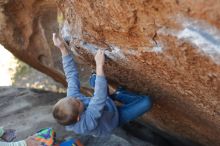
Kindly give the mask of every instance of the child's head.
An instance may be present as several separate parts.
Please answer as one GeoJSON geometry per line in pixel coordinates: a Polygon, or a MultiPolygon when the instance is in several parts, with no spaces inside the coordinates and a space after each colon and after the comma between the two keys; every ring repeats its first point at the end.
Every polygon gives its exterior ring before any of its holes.
{"type": "Polygon", "coordinates": [[[83,111],[84,107],[83,103],[79,100],[72,98],[67,97],[60,100],[54,105],[53,110],[53,115],[57,122],[62,125],[68,125],[76,123],[79,119],[80,113],[83,111]]]}

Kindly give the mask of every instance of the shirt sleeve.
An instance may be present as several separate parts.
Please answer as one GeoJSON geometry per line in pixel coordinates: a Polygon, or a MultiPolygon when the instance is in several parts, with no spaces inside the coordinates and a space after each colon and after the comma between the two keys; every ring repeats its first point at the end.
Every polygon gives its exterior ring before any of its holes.
{"type": "Polygon", "coordinates": [[[23,140],[22,141],[16,142],[0,142],[0,146],[27,146],[26,142],[23,140]]]}
{"type": "Polygon", "coordinates": [[[80,133],[82,133],[93,130],[94,129],[97,127],[98,123],[99,120],[102,115],[106,100],[107,100],[107,82],[105,77],[103,76],[96,76],[95,86],[95,90],[94,97],[92,97],[87,108],[85,112],[85,114],[84,118],[80,120],[80,127],[83,127],[80,129],[80,133]]]}
{"type": "Polygon", "coordinates": [[[67,55],[62,57],[63,63],[63,67],[66,78],[67,84],[68,82],[67,93],[67,97],[77,97],[81,96],[80,89],[80,84],[78,72],[76,64],[71,54],[69,54],[67,55]]]}
{"type": "Polygon", "coordinates": [[[4,132],[4,131],[3,127],[0,127],[0,138],[3,136],[4,132]]]}

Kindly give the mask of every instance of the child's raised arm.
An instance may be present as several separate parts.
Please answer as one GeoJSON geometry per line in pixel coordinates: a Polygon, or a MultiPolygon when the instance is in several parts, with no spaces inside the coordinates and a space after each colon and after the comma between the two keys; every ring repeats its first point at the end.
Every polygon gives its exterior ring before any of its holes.
{"type": "Polygon", "coordinates": [[[63,66],[66,78],[68,84],[67,91],[67,97],[79,97],[81,96],[80,89],[80,83],[79,79],[78,72],[76,64],[73,59],[71,53],[70,55],[67,49],[66,50],[65,43],[62,41],[61,41],[59,37],[58,38],[54,32],[53,35],[53,41],[55,46],[59,48],[62,54],[63,64],[63,66]]]}
{"type": "Polygon", "coordinates": [[[65,46],[65,43],[64,42],[60,40],[60,38],[56,36],[56,33],[53,33],[53,42],[56,47],[59,48],[62,54],[62,56],[67,56],[69,54],[65,46]]]}
{"type": "MultiPolygon", "coordinates": [[[[99,120],[102,115],[104,107],[106,103],[107,97],[107,82],[105,77],[103,68],[104,66],[105,58],[104,54],[104,50],[98,50],[98,51],[95,57],[96,65],[96,75],[97,73],[95,84],[95,91],[93,99],[92,97],[86,111],[84,119],[81,119],[82,123],[83,124],[87,125],[86,128],[80,131],[87,130],[89,131],[94,129],[97,127],[98,123],[99,120]]],[[[83,127],[82,125],[81,127],[83,127]]]]}

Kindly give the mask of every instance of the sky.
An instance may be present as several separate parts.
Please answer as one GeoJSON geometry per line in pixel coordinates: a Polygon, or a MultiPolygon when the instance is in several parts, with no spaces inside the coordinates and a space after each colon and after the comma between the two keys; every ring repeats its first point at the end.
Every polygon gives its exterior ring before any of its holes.
{"type": "Polygon", "coordinates": [[[13,55],[0,44],[0,51],[1,49],[0,58],[0,86],[8,86],[12,85],[11,74],[12,76],[13,69],[14,71],[16,67],[15,58],[13,55]]]}

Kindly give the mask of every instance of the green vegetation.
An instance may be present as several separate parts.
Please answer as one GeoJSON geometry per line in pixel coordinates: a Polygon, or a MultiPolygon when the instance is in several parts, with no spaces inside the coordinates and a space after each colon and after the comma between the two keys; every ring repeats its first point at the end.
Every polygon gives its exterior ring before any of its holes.
{"type": "Polygon", "coordinates": [[[16,60],[16,65],[17,63],[16,69],[12,78],[12,85],[15,85],[15,82],[18,80],[22,80],[20,79],[26,75],[31,72],[31,70],[29,66],[23,62],[17,59],[16,60]]]}

